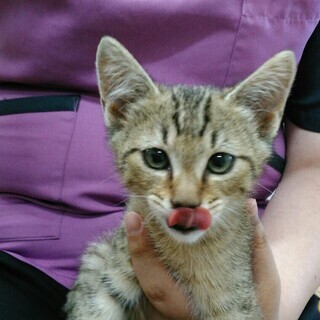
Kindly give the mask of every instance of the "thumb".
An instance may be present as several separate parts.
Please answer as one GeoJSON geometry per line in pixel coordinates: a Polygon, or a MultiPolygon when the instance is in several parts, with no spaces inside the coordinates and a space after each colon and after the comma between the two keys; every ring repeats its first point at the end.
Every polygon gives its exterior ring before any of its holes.
{"type": "Polygon", "coordinates": [[[169,280],[167,279],[158,283],[158,279],[162,277],[169,278],[168,274],[158,260],[152,246],[148,235],[143,223],[140,215],[136,213],[131,212],[126,214],[125,219],[125,223],[128,243],[128,247],[135,273],[139,283],[142,289],[152,303],[156,305],[166,303],[168,295],[167,289],[161,285],[169,280]]]}
{"type": "Polygon", "coordinates": [[[130,212],[125,215],[125,224],[128,243],[128,247],[131,257],[134,270],[139,283],[144,293],[148,298],[151,303],[160,314],[167,315],[171,318],[176,319],[188,319],[189,317],[188,303],[184,292],[179,288],[177,284],[172,278],[157,257],[147,232],[140,215],[136,213],[130,212]]]}
{"type": "Polygon", "coordinates": [[[152,248],[148,240],[147,234],[141,217],[140,215],[134,212],[128,212],[125,217],[125,222],[126,234],[128,241],[129,252],[130,252],[132,259],[141,258],[148,255],[152,253],[152,248]]]}
{"type": "Polygon", "coordinates": [[[144,226],[140,215],[134,212],[128,212],[125,216],[125,221],[126,233],[128,241],[129,250],[132,256],[136,256],[136,255],[144,252],[146,248],[146,243],[144,243],[144,238],[142,235],[144,232],[144,226]]]}

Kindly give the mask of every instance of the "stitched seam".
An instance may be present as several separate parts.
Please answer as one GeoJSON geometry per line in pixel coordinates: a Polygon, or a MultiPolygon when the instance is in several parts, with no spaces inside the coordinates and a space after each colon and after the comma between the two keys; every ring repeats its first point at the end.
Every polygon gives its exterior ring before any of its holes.
{"type": "Polygon", "coordinates": [[[246,14],[248,13],[244,14],[241,16],[248,18],[262,18],[266,19],[270,21],[283,21],[295,23],[298,22],[300,23],[305,22],[310,22],[310,23],[319,21],[319,19],[318,17],[310,18],[305,17],[300,19],[298,18],[283,17],[279,16],[269,17],[265,15],[261,14],[246,14]]]}
{"type": "MultiPolygon", "coordinates": [[[[62,178],[59,195],[58,201],[62,204],[62,196],[65,183],[66,171],[67,163],[69,156],[70,151],[73,140],[76,125],[79,111],[77,112],[75,112],[75,117],[74,121],[71,135],[69,143],[66,151],[66,155],[64,161],[63,171],[62,174],[62,178]]],[[[78,111],[79,105],[79,103],[81,99],[81,97],[79,97],[77,111],[78,111]]]]}
{"type": "Polygon", "coordinates": [[[241,7],[241,14],[237,28],[235,36],[234,42],[231,53],[230,57],[227,71],[225,79],[223,85],[223,87],[225,87],[230,73],[231,65],[233,58],[235,50],[241,25],[243,16],[244,16],[243,13],[244,0],[242,0],[241,7]]]}

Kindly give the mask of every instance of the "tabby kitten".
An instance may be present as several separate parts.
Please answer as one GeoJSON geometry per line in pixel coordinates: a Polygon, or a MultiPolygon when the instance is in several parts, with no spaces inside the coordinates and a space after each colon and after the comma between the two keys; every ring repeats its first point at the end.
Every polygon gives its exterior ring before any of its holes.
{"type": "MultiPolygon", "coordinates": [[[[278,130],[286,100],[295,75],[295,60],[292,52],[286,51],[277,54],[241,83],[231,88],[219,89],[202,86],[166,86],[155,84],[129,52],[113,38],[106,37],[101,40],[97,53],[97,70],[100,94],[111,145],[116,155],[116,164],[125,185],[132,195],[127,204],[127,209],[141,214],[159,257],[169,272],[187,292],[193,319],[202,320],[227,320],[262,319],[254,284],[251,262],[251,246],[253,227],[245,210],[245,203],[254,183],[261,173],[263,165],[270,155],[272,142],[278,130]]],[[[107,236],[97,243],[90,245],[83,257],[79,276],[68,298],[66,309],[69,320],[122,320],[145,319],[144,308],[145,297],[137,281],[131,262],[123,225],[110,242],[107,236]]]]}

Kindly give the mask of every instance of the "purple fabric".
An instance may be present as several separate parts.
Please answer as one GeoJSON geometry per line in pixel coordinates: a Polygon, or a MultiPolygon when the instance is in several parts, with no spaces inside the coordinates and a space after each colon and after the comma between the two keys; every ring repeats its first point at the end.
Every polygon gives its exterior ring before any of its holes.
{"type": "MultiPolygon", "coordinates": [[[[0,249],[4,250],[44,271],[68,287],[72,285],[78,264],[78,259],[89,241],[93,241],[104,231],[111,230],[118,225],[122,217],[125,191],[121,186],[113,165],[113,158],[105,140],[106,132],[104,127],[101,108],[97,97],[82,95],[78,112],[64,112],[32,113],[0,116],[0,249]]],[[[31,92],[24,92],[13,87],[11,90],[0,90],[0,99],[9,99],[15,96],[29,96],[31,92]]],[[[32,95],[44,95],[48,92],[32,92],[32,95]]]]}
{"type": "MultiPolygon", "coordinates": [[[[320,18],[318,1],[267,0],[262,2],[254,0],[196,0],[147,1],[102,0],[90,1],[71,0],[54,2],[48,1],[1,1],[0,6],[0,83],[0,100],[18,97],[75,92],[82,93],[79,111],[24,114],[0,116],[0,248],[42,270],[67,287],[71,286],[75,277],[81,254],[88,242],[98,237],[103,231],[114,229],[119,223],[122,215],[125,190],[121,187],[113,166],[112,155],[105,141],[106,133],[104,128],[97,90],[94,66],[96,48],[101,37],[106,34],[116,37],[130,50],[156,81],[167,83],[209,84],[217,86],[232,85],[244,78],[264,61],[280,50],[287,49],[294,50],[299,61],[305,44],[320,18]],[[24,86],[9,85],[4,83],[18,83],[24,86]],[[25,85],[33,85],[36,89],[31,89],[25,85]]],[[[281,177],[274,169],[267,166],[255,193],[263,210],[267,198],[276,187],[281,177]]],[[[280,132],[274,147],[279,155],[285,156],[284,136],[280,132]]]]}

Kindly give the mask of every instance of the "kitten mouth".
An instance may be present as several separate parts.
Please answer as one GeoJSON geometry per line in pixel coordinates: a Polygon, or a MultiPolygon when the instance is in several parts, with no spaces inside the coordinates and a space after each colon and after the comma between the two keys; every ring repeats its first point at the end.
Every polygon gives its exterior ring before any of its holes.
{"type": "Polygon", "coordinates": [[[211,217],[210,212],[206,209],[202,207],[192,208],[181,207],[173,210],[168,217],[167,222],[168,227],[173,229],[182,233],[189,233],[193,231],[201,230],[205,230],[209,228],[211,224],[211,217]]]}
{"type": "Polygon", "coordinates": [[[191,232],[199,230],[199,228],[197,227],[193,227],[185,228],[181,226],[177,225],[175,225],[171,227],[170,228],[175,230],[183,234],[191,233],[191,232]]]}

